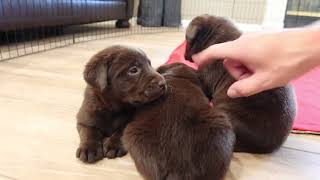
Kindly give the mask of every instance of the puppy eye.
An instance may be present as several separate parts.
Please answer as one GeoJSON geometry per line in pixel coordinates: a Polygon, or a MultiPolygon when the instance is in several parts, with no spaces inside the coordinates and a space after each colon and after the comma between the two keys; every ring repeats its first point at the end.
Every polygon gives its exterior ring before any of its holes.
{"type": "Polygon", "coordinates": [[[128,72],[129,75],[135,75],[139,73],[141,71],[135,66],[134,66],[130,68],[128,72]]]}

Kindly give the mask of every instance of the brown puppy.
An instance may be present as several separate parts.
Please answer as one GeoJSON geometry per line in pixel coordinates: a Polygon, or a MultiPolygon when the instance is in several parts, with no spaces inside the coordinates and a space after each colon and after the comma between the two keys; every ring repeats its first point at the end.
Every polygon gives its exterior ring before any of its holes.
{"type": "Polygon", "coordinates": [[[228,168],[232,155],[235,136],[227,115],[223,112],[216,111],[210,107],[208,99],[202,91],[199,80],[195,71],[183,64],[178,63],[159,67],[158,72],[164,76],[168,87],[166,95],[138,109],[132,122],[130,122],[124,132],[123,143],[128,150],[134,161],[138,170],[146,180],[219,180],[223,178],[228,168]]]}
{"type": "Polygon", "coordinates": [[[136,106],[152,101],[164,94],[166,88],[166,84],[163,77],[150,66],[150,61],[142,51],[122,46],[112,46],[96,54],[87,64],[84,71],[84,78],[88,85],[85,90],[83,103],[77,115],[77,127],[80,138],[80,145],[76,153],[77,157],[84,162],[92,163],[104,157],[113,158],[122,156],[126,154],[126,150],[122,146],[120,139],[122,135],[122,131],[132,116],[136,106]]]}
{"type": "MultiPolygon", "coordinates": [[[[228,88],[235,81],[228,73],[223,66],[222,60],[210,63],[200,66],[197,72],[202,83],[205,94],[212,100],[215,110],[226,114],[231,121],[236,134],[236,138],[235,151],[257,153],[268,153],[272,152],[280,147],[286,139],[291,129],[295,114],[295,103],[292,88],[289,86],[278,88],[266,91],[250,97],[231,99],[226,94],[228,88]]],[[[193,54],[197,53],[214,44],[235,40],[240,37],[241,33],[234,25],[227,20],[222,18],[206,15],[194,18],[187,29],[186,38],[187,42],[186,55],[186,59],[190,59],[193,54]]]]}

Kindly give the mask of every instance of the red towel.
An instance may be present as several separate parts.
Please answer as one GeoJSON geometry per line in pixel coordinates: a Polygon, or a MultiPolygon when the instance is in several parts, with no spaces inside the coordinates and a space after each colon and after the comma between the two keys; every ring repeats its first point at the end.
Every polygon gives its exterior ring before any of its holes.
{"type": "Polygon", "coordinates": [[[185,64],[195,69],[197,69],[198,68],[196,64],[186,60],[185,59],[184,55],[186,50],[186,41],[185,41],[180,45],[173,51],[169,57],[169,58],[165,64],[169,64],[177,62],[180,62],[185,64]]]}
{"type": "Polygon", "coordinates": [[[294,123],[293,129],[299,131],[306,133],[320,134],[320,90],[319,92],[320,86],[320,69],[318,68],[295,80],[293,83],[292,82],[297,98],[298,113],[294,123]]]}
{"type": "MultiPolygon", "coordinates": [[[[297,104],[298,110],[296,118],[294,122],[293,130],[296,132],[320,134],[320,74],[320,68],[318,68],[296,80],[292,83],[297,97],[297,104]]],[[[181,62],[197,70],[197,65],[186,60],[185,60],[184,56],[186,47],[186,42],[184,42],[176,48],[170,55],[168,61],[164,64],[168,64],[176,62],[181,62]]]]}

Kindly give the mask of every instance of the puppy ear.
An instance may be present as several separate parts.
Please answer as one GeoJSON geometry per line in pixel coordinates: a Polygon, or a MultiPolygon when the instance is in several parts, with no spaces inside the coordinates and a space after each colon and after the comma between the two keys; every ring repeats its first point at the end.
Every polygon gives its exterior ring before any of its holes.
{"type": "Polygon", "coordinates": [[[141,54],[145,56],[147,56],[145,52],[141,49],[139,48],[134,49],[136,50],[141,54]]]}
{"type": "Polygon", "coordinates": [[[173,64],[165,64],[167,65],[163,65],[157,68],[156,71],[160,74],[162,74],[166,72],[172,65],[173,64]]]}
{"type": "Polygon", "coordinates": [[[156,69],[157,72],[161,74],[167,73],[167,71],[172,70],[173,70],[178,67],[182,67],[185,66],[185,65],[179,62],[175,62],[177,63],[166,64],[161,66],[156,69]]]}
{"type": "Polygon", "coordinates": [[[107,73],[107,63],[103,59],[98,57],[99,56],[94,56],[88,63],[85,68],[84,73],[83,73],[85,81],[90,85],[101,90],[102,91],[108,86],[107,73]]]}
{"type": "Polygon", "coordinates": [[[191,41],[194,40],[200,28],[198,28],[200,27],[194,24],[190,23],[191,24],[187,27],[186,34],[186,39],[187,41],[191,41]]]}

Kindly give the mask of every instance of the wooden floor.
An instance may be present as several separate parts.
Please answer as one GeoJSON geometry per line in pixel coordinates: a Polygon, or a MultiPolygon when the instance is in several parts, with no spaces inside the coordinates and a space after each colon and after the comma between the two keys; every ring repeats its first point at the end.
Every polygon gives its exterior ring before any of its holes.
{"type": "MultiPolygon", "coordinates": [[[[0,179],[43,180],[56,180],[60,179],[67,180],[137,180],[141,179],[129,155],[121,159],[111,160],[105,159],[93,165],[87,165],[82,163],[75,158],[75,151],[78,145],[79,141],[75,126],[75,115],[80,105],[85,84],[82,78],[82,72],[84,65],[92,55],[103,48],[116,43],[130,45],[142,48],[152,60],[154,66],[158,66],[166,60],[171,50],[183,40],[183,33],[176,33],[168,33],[127,36],[94,41],[78,44],[63,48],[23,57],[0,63],[0,162],[0,179]]],[[[235,154],[226,180],[265,180],[320,179],[320,136],[302,135],[291,135],[284,146],[277,152],[271,155],[235,154]]]]}

